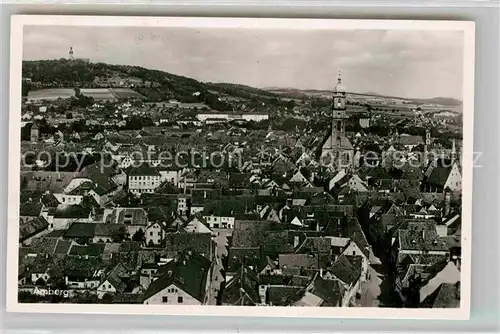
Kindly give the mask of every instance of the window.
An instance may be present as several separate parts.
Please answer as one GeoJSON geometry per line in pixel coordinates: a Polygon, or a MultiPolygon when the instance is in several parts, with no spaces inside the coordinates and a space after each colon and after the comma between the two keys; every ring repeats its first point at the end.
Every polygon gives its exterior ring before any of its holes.
{"type": "Polygon", "coordinates": [[[158,232],[158,236],[161,236],[161,232],[158,232]]]}
{"type": "Polygon", "coordinates": [[[178,298],[178,303],[183,303],[183,298],[184,297],[180,296],[178,298]]]}
{"type": "Polygon", "coordinates": [[[153,232],[150,232],[150,236],[153,236],[153,232]]]}
{"type": "Polygon", "coordinates": [[[162,302],[164,303],[168,303],[168,297],[167,296],[163,296],[162,298],[162,302]]]}

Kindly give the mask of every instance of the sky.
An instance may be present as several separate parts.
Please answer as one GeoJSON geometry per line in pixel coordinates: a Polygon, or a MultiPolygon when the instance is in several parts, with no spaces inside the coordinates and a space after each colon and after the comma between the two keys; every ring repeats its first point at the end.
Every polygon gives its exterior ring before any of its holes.
{"type": "Polygon", "coordinates": [[[135,65],[189,77],[205,82],[231,82],[260,88],[271,87],[310,89],[333,89],[340,71],[348,92],[365,93],[369,92],[387,95],[414,98],[450,97],[462,100],[463,56],[463,33],[458,31],[375,30],[282,30],[207,28],[109,27],[48,26],[24,26],[23,60],[59,59],[68,56],[69,46],[73,47],[75,58],[88,58],[93,62],[127,65],[135,65]]]}

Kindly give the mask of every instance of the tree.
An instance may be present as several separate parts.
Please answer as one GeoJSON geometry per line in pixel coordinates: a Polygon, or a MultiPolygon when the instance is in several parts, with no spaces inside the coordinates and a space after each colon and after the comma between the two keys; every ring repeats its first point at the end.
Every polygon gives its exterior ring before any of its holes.
{"type": "Polygon", "coordinates": [[[146,240],[144,231],[141,229],[140,229],[136,231],[132,237],[133,242],[134,241],[141,242],[145,242],[145,240],[146,240]]]}
{"type": "Polygon", "coordinates": [[[22,95],[23,97],[28,96],[29,91],[31,88],[31,83],[30,83],[24,79],[22,82],[22,95]]]}
{"type": "Polygon", "coordinates": [[[121,243],[122,241],[128,237],[128,233],[125,227],[121,226],[119,229],[113,232],[112,237],[113,242],[117,243],[121,243]]]}
{"type": "Polygon", "coordinates": [[[112,294],[107,293],[105,294],[104,294],[101,300],[101,302],[105,304],[109,304],[113,303],[114,298],[112,294]]]}

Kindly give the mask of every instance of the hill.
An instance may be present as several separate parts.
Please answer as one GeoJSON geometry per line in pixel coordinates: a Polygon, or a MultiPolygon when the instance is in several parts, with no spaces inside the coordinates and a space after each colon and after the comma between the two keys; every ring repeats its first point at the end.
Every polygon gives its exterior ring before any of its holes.
{"type": "MultiPolygon", "coordinates": [[[[384,95],[372,92],[364,93],[348,92],[348,94],[354,97],[358,97],[362,96],[367,98],[371,97],[379,99],[393,99],[402,100],[406,101],[411,104],[433,104],[445,106],[461,106],[462,102],[458,100],[453,98],[441,97],[436,97],[423,99],[421,98],[408,98],[384,95]]],[[[325,97],[331,94],[331,90],[307,89],[283,88],[271,87],[270,88],[266,88],[268,91],[279,95],[290,97],[296,97],[298,98],[308,96],[325,97]]]]}
{"type": "MultiPolygon", "coordinates": [[[[115,65],[100,63],[92,63],[76,60],[61,59],[57,60],[23,61],[22,73],[23,77],[31,79],[31,84],[27,90],[34,90],[44,88],[106,88],[129,87],[146,98],[147,100],[157,102],[162,101],[175,100],[186,103],[204,103],[214,110],[227,111],[232,110],[233,106],[220,97],[235,97],[245,99],[256,97],[274,98],[275,94],[247,86],[239,85],[215,83],[203,83],[194,79],[157,70],[148,69],[137,66],[115,65]]],[[[23,88],[23,96],[28,93],[23,88]]]]}

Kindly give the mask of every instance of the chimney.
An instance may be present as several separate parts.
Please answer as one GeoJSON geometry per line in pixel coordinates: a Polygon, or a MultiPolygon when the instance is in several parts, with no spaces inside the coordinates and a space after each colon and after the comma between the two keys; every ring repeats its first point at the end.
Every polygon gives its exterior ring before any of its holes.
{"type": "Polygon", "coordinates": [[[444,211],[443,213],[445,217],[449,215],[450,213],[451,198],[451,194],[450,191],[446,190],[444,196],[444,211]]]}
{"type": "Polygon", "coordinates": [[[324,269],[320,268],[319,275],[322,279],[323,276],[323,270],[324,269]]]}

